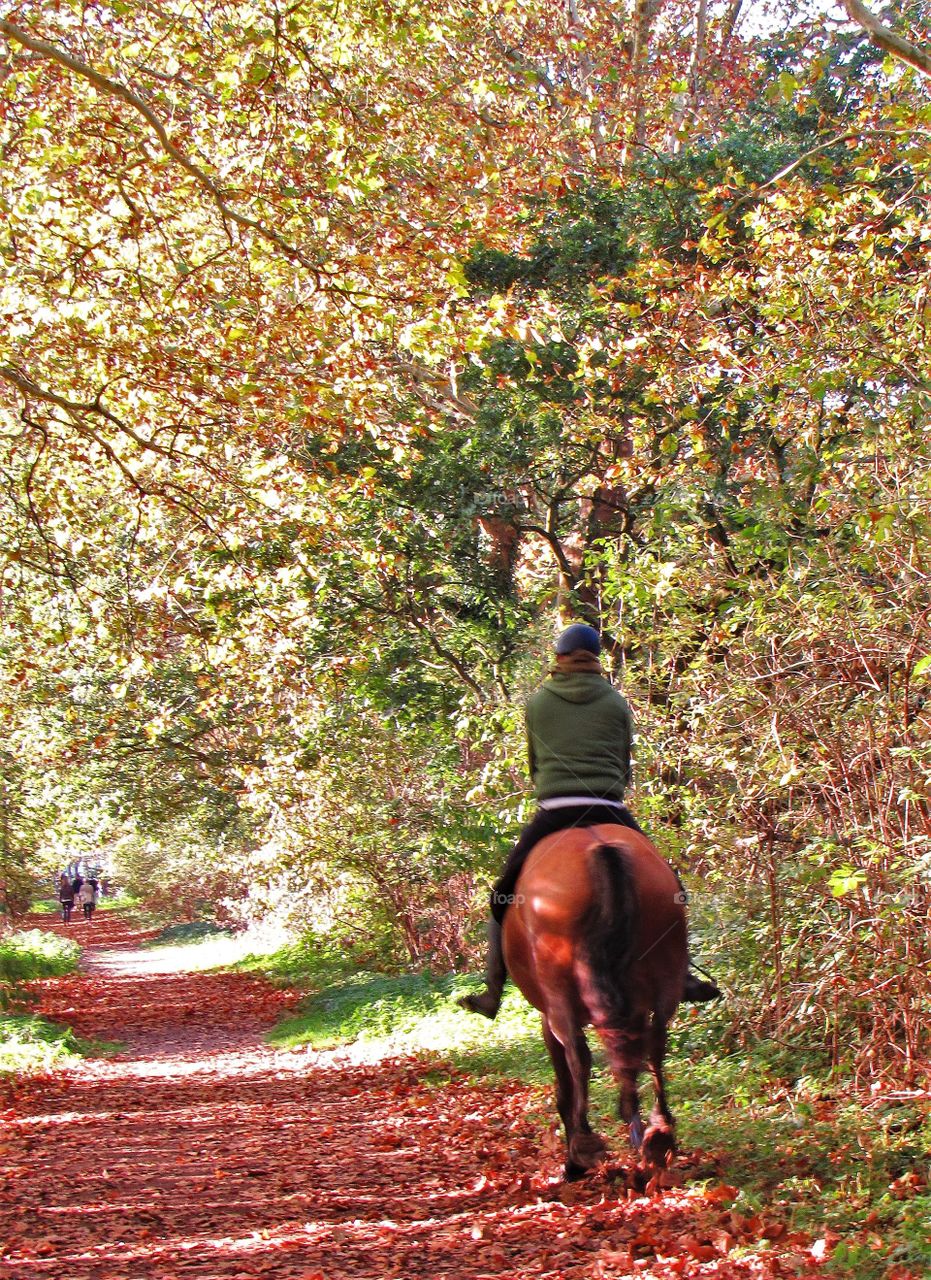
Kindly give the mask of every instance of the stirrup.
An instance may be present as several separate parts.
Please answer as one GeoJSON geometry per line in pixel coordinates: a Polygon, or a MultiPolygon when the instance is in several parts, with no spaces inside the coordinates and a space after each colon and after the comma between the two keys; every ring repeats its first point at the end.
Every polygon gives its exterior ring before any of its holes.
{"type": "Polygon", "coordinates": [[[478,1013],[491,1020],[495,1018],[499,1009],[501,1000],[492,993],[487,991],[479,994],[469,994],[457,1000],[457,1004],[464,1009],[471,1012],[478,1013]]]}

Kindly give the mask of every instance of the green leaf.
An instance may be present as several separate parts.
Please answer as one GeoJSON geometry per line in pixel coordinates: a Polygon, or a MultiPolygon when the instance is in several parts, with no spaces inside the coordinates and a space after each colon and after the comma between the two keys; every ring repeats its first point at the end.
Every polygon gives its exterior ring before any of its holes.
{"type": "Polygon", "coordinates": [[[866,873],[860,869],[845,865],[834,870],[829,878],[828,884],[833,897],[839,898],[857,890],[866,881],[866,873]]]}
{"type": "Polygon", "coordinates": [[[779,91],[783,99],[787,103],[791,103],[799,87],[799,83],[795,76],[788,72],[783,70],[778,77],[778,82],[779,91]]]}

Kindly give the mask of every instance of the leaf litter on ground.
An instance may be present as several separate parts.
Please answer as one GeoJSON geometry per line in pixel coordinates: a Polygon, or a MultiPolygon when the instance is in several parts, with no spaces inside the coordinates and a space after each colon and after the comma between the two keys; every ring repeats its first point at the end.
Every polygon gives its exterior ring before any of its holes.
{"type": "Polygon", "coordinates": [[[3,1134],[0,1236],[6,1243],[0,1271],[19,1280],[141,1280],[299,1280],[390,1277],[431,1280],[617,1280],[621,1277],[805,1278],[821,1273],[827,1246],[788,1229],[784,1223],[734,1210],[737,1189],[721,1181],[712,1156],[688,1155],[648,1195],[622,1156],[595,1177],[570,1185],[561,1182],[562,1140],[536,1089],[509,1080],[474,1081],[455,1066],[398,1058],[358,1064],[328,1052],[270,1049],[260,1035],[295,1003],[297,994],[240,973],[153,972],[130,961],[143,936],[118,916],[94,924],[83,974],[39,982],[40,1012],[86,1035],[123,1044],[112,1058],[18,1081],[6,1091],[3,1134]]]}

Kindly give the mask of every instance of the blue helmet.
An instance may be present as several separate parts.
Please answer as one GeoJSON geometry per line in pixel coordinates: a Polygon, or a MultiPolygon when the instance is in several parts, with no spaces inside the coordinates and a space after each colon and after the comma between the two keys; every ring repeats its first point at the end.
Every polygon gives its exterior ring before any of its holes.
{"type": "Polygon", "coordinates": [[[561,633],[556,642],[555,651],[557,655],[565,655],[577,650],[584,650],[596,656],[600,654],[601,648],[599,633],[592,627],[586,624],[577,623],[570,626],[561,633]]]}

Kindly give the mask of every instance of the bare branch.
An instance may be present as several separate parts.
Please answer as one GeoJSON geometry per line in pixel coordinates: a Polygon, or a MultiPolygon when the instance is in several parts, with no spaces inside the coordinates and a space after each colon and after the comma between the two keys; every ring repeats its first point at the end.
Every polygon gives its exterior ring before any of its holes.
{"type": "Polygon", "coordinates": [[[841,0],[850,18],[867,32],[870,40],[876,47],[911,66],[926,76],[931,77],[931,47],[920,47],[906,40],[881,22],[860,0],[841,0]]]}

